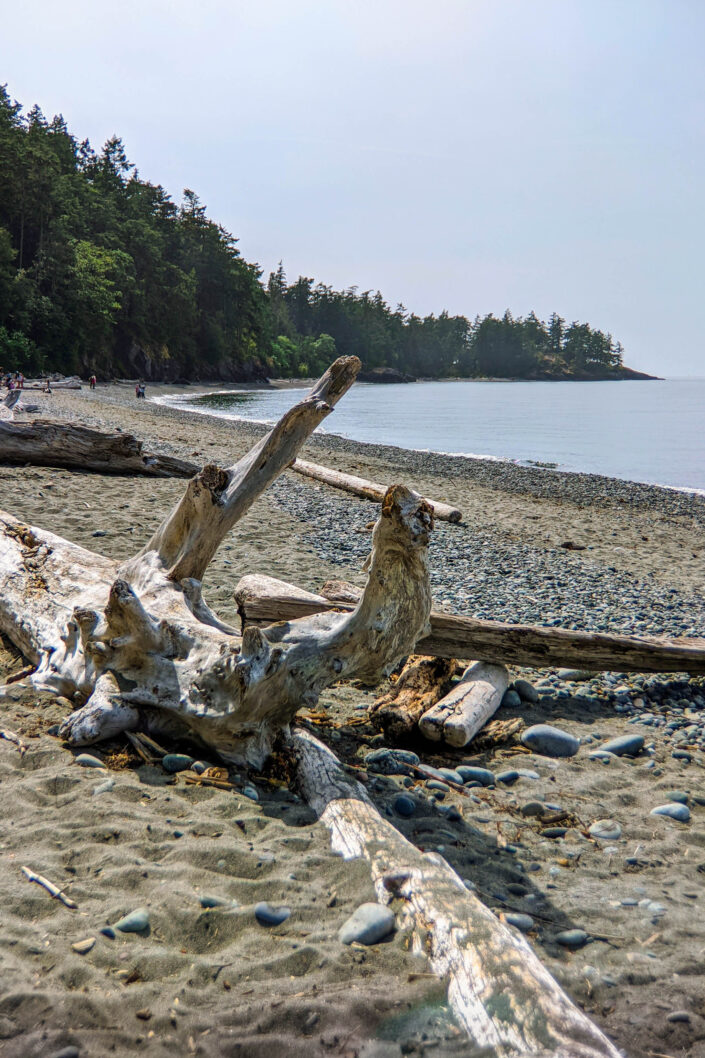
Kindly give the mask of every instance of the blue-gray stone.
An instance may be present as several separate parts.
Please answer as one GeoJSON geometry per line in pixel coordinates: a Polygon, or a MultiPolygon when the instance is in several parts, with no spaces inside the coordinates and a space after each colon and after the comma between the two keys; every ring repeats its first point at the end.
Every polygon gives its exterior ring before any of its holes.
{"type": "Polygon", "coordinates": [[[188,755],[175,753],[176,754],[166,754],[161,760],[162,765],[166,771],[173,774],[189,769],[193,762],[194,758],[188,755]]]}
{"type": "Polygon", "coordinates": [[[51,1053],[47,1058],[80,1058],[80,1053],[78,1047],[71,1045],[51,1053]]]}
{"type": "Polygon", "coordinates": [[[526,803],[521,807],[521,814],[528,817],[537,817],[543,815],[545,811],[545,804],[542,802],[534,800],[526,803]]]}
{"type": "Polygon", "coordinates": [[[229,901],[214,895],[201,895],[199,899],[200,906],[205,909],[211,909],[223,906],[232,906],[232,901],[229,901]]]}
{"type": "Polygon", "coordinates": [[[421,763],[417,754],[411,751],[382,748],[366,754],[364,762],[367,769],[373,773],[382,774],[412,774],[412,766],[417,767],[421,763]]]}
{"type": "Polygon", "coordinates": [[[686,805],[678,803],[671,803],[659,806],[651,810],[651,815],[666,816],[681,822],[687,823],[690,819],[690,810],[686,805]]]}
{"type": "Polygon", "coordinates": [[[277,926],[281,924],[290,917],[291,911],[288,907],[283,906],[276,909],[266,902],[259,902],[254,909],[255,916],[259,924],[265,926],[277,926]]]}
{"type": "Polygon", "coordinates": [[[666,794],[669,801],[675,802],[687,805],[689,799],[689,795],[683,791],[671,791],[666,794]]]}
{"type": "Polygon", "coordinates": [[[441,770],[425,764],[420,764],[418,767],[418,771],[428,778],[432,778],[443,782],[443,776],[441,770]]]}
{"type": "Polygon", "coordinates": [[[512,688],[508,688],[504,693],[499,706],[506,708],[518,708],[522,705],[522,700],[518,692],[512,688]]]}
{"type": "Polygon", "coordinates": [[[599,819],[589,826],[589,832],[591,836],[599,840],[606,841],[611,841],[618,840],[622,834],[622,829],[619,823],[611,819],[599,819]]]}
{"type": "Polygon", "coordinates": [[[376,903],[365,903],[358,907],[350,918],[343,924],[338,934],[339,940],[344,944],[350,944],[356,942],[366,945],[374,944],[388,936],[395,929],[395,916],[390,908],[376,903]]]}
{"type": "Polygon", "coordinates": [[[461,777],[463,783],[478,782],[483,786],[491,786],[496,784],[496,777],[493,772],[485,768],[467,765],[459,765],[456,770],[461,777]]]}
{"type": "Polygon", "coordinates": [[[539,695],[536,689],[529,681],[522,679],[516,679],[513,684],[514,689],[522,700],[530,703],[535,704],[539,701],[539,695]]]}
{"type": "Polygon", "coordinates": [[[518,771],[512,769],[496,774],[496,781],[508,785],[512,784],[518,780],[520,776],[518,771]]]}
{"type": "Polygon", "coordinates": [[[578,739],[566,732],[546,724],[541,724],[530,727],[521,734],[521,743],[534,752],[551,757],[573,757],[578,751],[580,743],[578,739]]]}
{"type": "Polygon", "coordinates": [[[291,912],[291,908],[274,908],[264,900],[259,904],[255,904],[255,917],[260,926],[280,926],[285,923],[291,912]]]}
{"type": "Polygon", "coordinates": [[[414,799],[408,795],[400,794],[394,800],[393,805],[395,812],[400,816],[407,818],[413,815],[416,809],[416,803],[414,799]]]}
{"type": "Polygon", "coordinates": [[[92,792],[93,796],[99,796],[111,791],[115,785],[115,780],[111,777],[94,787],[92,792]]]}
{"type": "Polygon", "coordinates": [[[206,771],[209,766],[206,762],[199,760],[194,761],[191,767],[193,771],[197,774],[202,774],[206,771]]]}
{"type": "Polygon", "coordinates": [[[443,780],[449,781],[463,786],[463,778],[458,769],[454,769],[442,767],[438,769],[440,775],[443,780]]]}
{"type": "Polygon", "coordinates": [[[115,939],[116,935],[114,929],[108,926],[99,930],[100,934],[111,940],[115,939]]]}
{"type": "Polygon", "coordinates": [[[558,670],[557,674],[560,680],[571,682],[582,682],[590,680],[595,674],[594,672],[587,670],[564,668],[558,670]]]}
{"type": "Polygon", "coordinates": [[[555,839],[564,837],[568,828],[560,826],[556,826],[554,827],[547,827],[541,831],[541,836],[546,838],[555,839]]]}
{"type": "Polygon", "coordinates": [[[688,763],[692,760],[692,756],[687,750],[681,750],[675,749],[671,755],[673,759],[682,760],[688,763]]]}
{"type": "Polygon", "coordinates": [[[450,790],[449,786],[443,781],[435,779],[429,779],[426,783],[426,787],[431,790],[445,794],[449,792],[450,790]]]}
{"type": "Polygon", "coordinates": [[[253,786],[248,784],[244,787],[242,791],[243,795],[254,801],[259,801],[259,793],[253,786]]]}
{"type": "Polygon", "coordinates": [[[611,753],[617,756],[627,755],[631,756],[635,756],[640,752],[644,745],[644,736],[636,734],[626,734],[613,739],[605,743],[600,747],[601,751],[611,753]]]}
{"type": "Polygon", "coordinates": [[[137,933],[146,931],[150,923],[149,911],[145,908],[139,908],[134,911],[126,915],[114,924],[114,928],[124,933],[133,932],[137,933]]]}
{"type": "Polygon", "coordinates": [[[75,761],[78,765],[84,767],[105,769],[106,767],[105,763],[100,759],[88,753],[82,753],[76,756],[75,761]]]}
{"type": "Polygon", "coordinates": [[[565,947],[574,948],[578,948],[584,946],[590,939],[590,935],[585,931],[578,928],[563,931],[557,934],[555,939],[557,943],[565,947]]]}
{"type": "Polygon", "coordinates": [[[507,924],[511,925],[523,932],[527,932],[534,928],[534,919],[527,914],[511,912],[513,913],[506,913],[504,917],[507,924]]]}
{"type": "Polygon", "coordinates": [[[691,1016],[689,1012],[684,1010],[674,1011],[668,1014],[666,1020],[671,1023],[689,1023],[691,1020],[691,1016]]]}
{"type": "Polygon", "coordinates": [[[536,771],[528,769],[517,769],[520,777],[525,778],[532,780],[540,780],[540,775],[536,771]]]}

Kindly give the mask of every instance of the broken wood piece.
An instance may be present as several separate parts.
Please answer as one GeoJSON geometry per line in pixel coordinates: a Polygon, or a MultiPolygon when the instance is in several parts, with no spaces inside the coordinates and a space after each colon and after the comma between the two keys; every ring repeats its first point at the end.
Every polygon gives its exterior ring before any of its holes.
{"type": "Polygon", "coordinates": [[[20,757],[23,757],[27,750],[28,746],[19,735],[7,728],[0,728],[0,739],[3,739],[17,746],[20,753],[20,757]]]}
{"type": "Polygon", "coordinates": [[[383,731],[388,739],[395,741],[413,734],[421,717],[425,713],[446,694],[450,687],[452,678],[463,670],[454,659],[420,657],[412,654],[407,660],[398,678],[384,694],[374,702],[369,711],[369,717],[374,726],[383,731]]]}
{"type": "Polygon", "coordinates": [[[24,865],[20,868],[29,881],[37,884],[44,888],[53,898],[57,899],[70,909],[77,909],[78,905],[59,888],[46,878],[33,872],[24,865]]]}
{"type": "Polygon", "coordinates": [[[125,730],[124,732],[125,736],[130,743],[137,754],[144,762],[150,765],[154,765],[158,763],[159,759],[150,755],[145,748],[141,741],[136,735],[129,731],[125,730]]]}
{"type": "Polygon", "coordinates": [[[18,389],[10,391],[0,403],[0,421],[9,421],[13,420],[17,405],[20,399],[22,391],[18,389]]]}
{"type": "Polygon", "coordinates": [[[117,431],[110,433],[102,432],[68,422],[43,420],[36,420],[32,422],[0,421],[0,463],[20,465],[31,464],[121,474],[137,474],[158,477],[172,477],[191,478],[200,468],[195,465],[168,455],[144,452],[142,442],[130,434],[117,431]]]}
{"type": "Polygon", "coordinates": [[[393,896],[402,902],[400,926],[413,930],[415,952],[426,953],[435,975],[448,981],[448,1000],[474,1045],[495,1058],[524,1058],[549,1055],[553,1058],[620,1058],[619,1051],[558,985],[522,935],[507,928],[465,885],[440,854],[422,853],[378,813],[361,784],[346,775],[333,753],[307,732],[297,730],[286,740],[296,760],[296,786],[331,834],[332,849],[347,859],[362,857],[368,861],[379,902],[388,903],[393,896]]]}
{"type": "MultiPolygon", "coordinates": [[[[353,475],[301,460],[297,458],[292,464],[290,469],[302,475],[322,482],[328,485],[378,503],[383,501],[387,486],[353,475]]],[[[425,498],[435,518],[453,523],[459,523],[462,518],[462,511],[446,503],[425,498]]]]}
{"type": "Polygon", "coordinates": [[[449,692],[422,715],[419,721],[419,729],[424,736],[433,741],[444,741],[457,748],[465,747],[496,712],[509,683],[509,675],[504,665],[493,665],[478,661],[471,664],[464,673],[461,679],[449,692]]]}
{"type": "MultiPolygon", "coordinates": [[[[416,642],[414,653],[448,658],[479,659],[495,664],[530,666],[535,668],[570,667],[595,671],[640,672],[685,672],[695,675],[705,674],[705,638],[683,638],[639,637],[608,633],[595,633],[540,626],[507,624],[432,610],[430,617],[431,632],[416,642]]],[[[243,624],[265,625],[286,619],[289,612],[298,613],[303,605],[309,609],[318,604],[321,612],[352,608],[351,598],[361,590],[354,585],[336,581],[323,587],[318,597],[285,582],[259,575],[256,579],[243,577],[234,592],[243,624]]]]}

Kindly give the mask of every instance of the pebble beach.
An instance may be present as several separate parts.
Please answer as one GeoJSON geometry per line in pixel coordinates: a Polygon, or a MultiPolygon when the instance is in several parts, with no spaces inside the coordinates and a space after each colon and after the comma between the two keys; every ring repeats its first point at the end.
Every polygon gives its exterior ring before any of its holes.
{"type": "MultiPolygon", "coordinates": [[[[89,748],[84,762],[55,735],[70,703],[19,687],[2,705],[1,726],[19,734],[27,749],[0,738],[0,896],[3,908],[0,1009],[0,1054],[9,1058],[92,1058],[101,1055],[354,1055],[360,1058],[399,1058],[402,1054],[479,1056],[455,1022],[442,988],[402,931],[392,928],[370,945],[345,932],[352,915],[375,897],[366,865],[332,856],[327,832],[289,789],[265,777],[230,768],[227,790],[189,783],[194,767],[223,767],[190,744],[163,747],[184,763],[145,762],[125,739],[89,748]],[[21,872],[23,866],[51,880],[78,905],[70,909],[21,872]]],[[[416,755],[412,769],[365,719],[377,692],[344,683],[323,695],[320,713],[302,717],[343,760],[354,765],[379,808],[416,846],[442,854],[476,895],[530,941],[540,958],[577,1002],[630,1058],[705,1058],[705,679],[682,673],[658,675],[516,668],[498,718],[523,722],[513,739],[480,749],[451,750],[420,739],[402,748],[416,755]]],[[[361,444],[327,434],[312,437],[302,457],[387,484],[400,482],[463,510],[461,525],[437,524],[430,549],[434,605],[440,609],[491,619],[635,634],[699,637],[705,635],[705,497],[595,476],[361,444]]],[[[286,472],[221,546],[203,585],[208,604],[226,620],[237,620],[232,590],[244,573],[267,573],[314,591],[331,577],[361,584],[376,506],[286,472]]],[[[0,508],[118,560],[137,552],[184,489],[181,481],[90,474],[49,468],[0,466],[0,508]]],[[[31,394],[40,414],[133,433],[148,447],[196,462],[230,465],[266,430],[135,398],[132,386],[31,394]]],[[[8,640],[1,640],[0,683],[25,665],[8,640]]]]}

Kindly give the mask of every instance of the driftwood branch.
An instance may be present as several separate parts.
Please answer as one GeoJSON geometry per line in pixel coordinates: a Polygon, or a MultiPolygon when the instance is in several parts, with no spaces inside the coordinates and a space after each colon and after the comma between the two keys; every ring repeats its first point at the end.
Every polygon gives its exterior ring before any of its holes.
{"type": "Polygon", "coordinates": [[[454,1011],[475,1045],[494,1058],[619,1058],[619,1051],[558,985],[522,936],[509,930],[463,883],[444,859],[437,854],[420,852],[377,812],[360,784],[345,775],[333,753],[306,732],[296,732],[288,741],[297,761],[297,783],[302,794],[331,833],[332,848],[346,858],[364,857],[368,861],[379,902],[400,901],[402,925],[413,930],[415,949],[428,955],[434,973],[448,981],[448,996],[454,1011]]]}
{"type": "Polygon", "coordinates": [[[455,747],[463,747],[471,741],[498,709],[509,682],[508,672],[504,666],[492,665],[482,662],[475,662],[466,669],[461,679],[446,696],[437,701],[419,720],[419,730],[427,738],[434,741],[445,741],[455,747]]]}
{"type": "Polygon", "coordinates": [[[106,433],[70,423],[44,420],[22,423],[8,420],[0,422],[0,463],[25,465],[29,464],[80,469],[108,473],[189,478],[199,470],[197,466],[171,456],[145,452],[142,443],[132,435],[118,431],[106,433]]]}
{"type": "MultiPolygon", "coordinates": [[[[316,464],[297,459],[292,465],[291,469],[304,476],[377,503],[381,503],[388,487],[357,476],[338,471],[316,464]]],[[[458,509],[445,503],[426,498],[427,503],[433,512],[434,518],[458,524],[462,518],[462,512],[458,509]]]]}
{"type": "Polygon", "coordinates": [[[377,699],[370,709],[370,718],[375,727],[382,729],[389,740],[396,741],[410,735],[415,731],[422,716],[443,697],[450,688],[453,677],[460,674],[462,668],[455,660],[440,658],[411,656],[407,661],[397,680],[384,695],[377,699]]]}
{"type": "MultiPolygon", "coordinates": [[[[687,672],[693,675],[705,673],[705,638],[684,638],[676,639],[628,636],[608,633],[593,633],[528,625],[516,625],[433,611],[430,616],[431,632],[416,643],[414,653],[432,656],[469,659],[479,658],[490,663],[542,667],[577,667],[594,671],[687,672]]],[[[300,614],[349,609],[359,589],[353,585],[332,582],[317,595],[269,577],[258,575],[244,577],[237,585],[235,595],[243,625],[254,624],[262,626],[300,614]]]]}

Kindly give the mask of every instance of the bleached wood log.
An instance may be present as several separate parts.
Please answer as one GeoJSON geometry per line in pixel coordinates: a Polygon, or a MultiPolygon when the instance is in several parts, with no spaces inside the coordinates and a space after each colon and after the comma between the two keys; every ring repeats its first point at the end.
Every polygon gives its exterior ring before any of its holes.
{"type": "Polygon", "coordinates": [[[0,421],[0,463],[27,464],[72,468],[109,473],[137,474],[150,476],[191,478],[198,470],[198,466],[171,456],[145,452],[141,441],[129,434],[118,431],[106,433],[63,421],[36,420],[27,423],[0,421]]]}
{"type": "Polygon", "coordinates": [[[17,405],[20,399],[22,391],[18,389],[10,391],[0,403],[0,421],[10,422],[14,417],[17,405]]]}
{"type": "MultiPolygon", "coordinates": [[[[387,487],[378,483],[353,475],[334,470],[320,465],[304,461],[297,458],[290,468],[300,474],[331,486],[377,503],[382,503],[387,487]]],[[[459,523],[462,518],[462,512],[458,509],[445,503],[425,498],[435,518],[453,523],[459,523]]]]}
{"type": "Polygon", "coordinates": [[[419,730],[427,738],[433,741],[444,741],[458,749],[468,744],[498,709],[509,682],[508,672],[504,666],[493,665],[477,661],[468,666],[461,679],[446,696],[442,698],[420,717],[419,730]]]}
{"type": "Polygon", "coordinates": [[[375,701],[368,712],[374,726],[384,731],[388,739],[396,741],[412,734],[415,730],[422,715],[441,699],[450,687],[452,678],[462,670],[454,659],[411,656],[390,689],[375,701]]]}
{"type": "Polygon", "coordinates": [[[210,611],[201,597],[200,580],[223,537],[289,463],[310,434],[352,384],[360,366],[357,358],[341,358],[254,449],[228,470],[208,465],[188,483],[184,494],[141,553],[120,566],[56,536],[0,513],[0,628],[37,667],[31,683],[73,698],[80,707],[64,723],[61,734],[74,744],[90,743],[145,723],[155,731],[191,732],[225,756],[261,764],[276,736],[302,705],[314,705],[322,689],[340,679],[355,677],[374,684],[400,661],[426,627],[431,600],[426,552],[433,520],[428,504],[402,485],[389,488],[373,536],[369,584],[353,612],[313,615],[263,632],[249,627],[240,638],[210,611]]]}
{"type": "MultiPolygon", "coordinates": [[[[430,617],[431,632],[416,643],[414,653],[432,656],[469,659],[479,658],[491,663],[537,667],[577,667],[595,671],[686,672],[692,675],[705,674],[705,638],[681,638],[639,637],[608,633],[593,633],[541,626],[507,624],[432,610],[430,617]]],[[[235,596],[243,623],[265,626],[269,623],[284,620],[301,605],[302,589],[297,589],[273,578],[260,577],[256,584],[244,577],[236,587],[235,596]]],[[[319,594],[321,612],[350,608],[359,587],[332,581],[330,586],[324,585],[319,594]]],[[[313,604],[306,593],[306,606],[313,604]]]]}
{"type": "Polygon", "coordinates": [[[452,1008],[474,1044],[492,1058],[620,1058],[620,1052],[559,986],[522,935],[509,929],[469,890],[440,854],[422,853],[382,818],[359,783],[345,775],[335,755],[307,732],[296,731],[287,742],[297,761],[296,781],[300,792],[330,832],[333,850],[347,859],[363,857],[368,861],[379,902],[388,903],[393,897],[402,903],[397,915],[403,927],[413,930],[415,950],[428,956],[433,972],[448,982],[448,995],[452,1008]]]}

